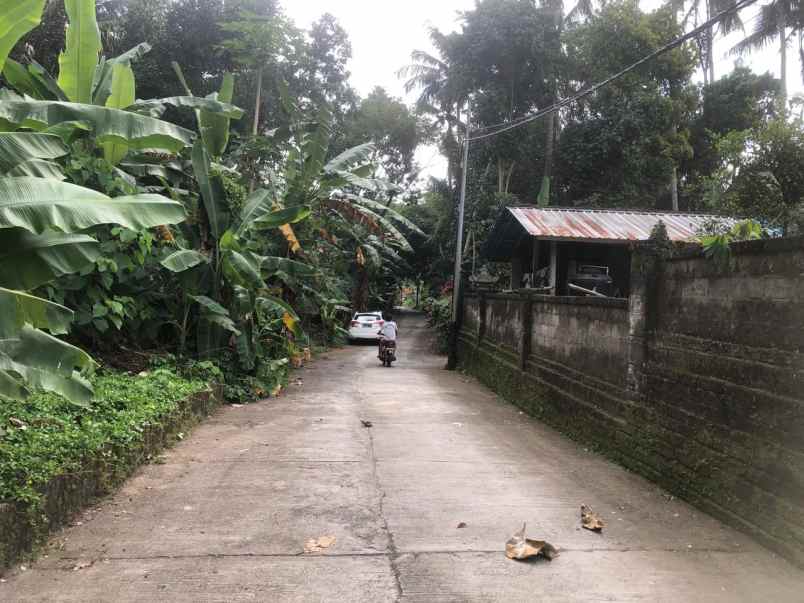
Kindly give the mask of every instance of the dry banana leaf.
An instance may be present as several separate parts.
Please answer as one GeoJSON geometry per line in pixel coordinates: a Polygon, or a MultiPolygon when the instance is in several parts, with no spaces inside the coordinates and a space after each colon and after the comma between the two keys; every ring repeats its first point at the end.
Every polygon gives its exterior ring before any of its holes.
{"type": "Polygon", "coordinates": [[[559,555],[558,550],[548,542],[530,539],[525,537],[526,524],[523,524],[522,530],[514,534],[506,543],[506,555],[509,559],[522,560],[538,556],[551,560],[559,555]]]}
{"type": "Polygon", "coordinates": [[[314,539],[310,539],[305,543],[304,552],[308,554],[320,552],[332,546],[336,540],[336,536],[321,536],[314,539]]]}
{"type": "Polygon", "coordinates": [[[592,511],[591,508],[585,505],[581,505],[581,517],[582,527],[589,530],[599,532],[605,527],[605,523],[601,520],[599,516],[592,511]]]}

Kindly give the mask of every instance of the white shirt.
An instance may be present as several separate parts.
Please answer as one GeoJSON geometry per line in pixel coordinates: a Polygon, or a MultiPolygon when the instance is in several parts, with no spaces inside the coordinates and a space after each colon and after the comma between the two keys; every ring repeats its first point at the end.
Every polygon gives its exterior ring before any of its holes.
{"type": "Polygon", "coordinates": [[[395,341],[396,339],[398,329],[396,323],[392,321],[389,321],[384,323],[383,327],[381,328],[380,333],[383,339],[391,341],[395,341]]]}

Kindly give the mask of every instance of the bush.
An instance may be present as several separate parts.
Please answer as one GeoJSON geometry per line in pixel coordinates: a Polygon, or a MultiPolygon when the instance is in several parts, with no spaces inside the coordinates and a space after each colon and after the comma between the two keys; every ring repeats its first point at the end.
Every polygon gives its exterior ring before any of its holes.
{"type": "Polygon", "coordinates": [[[423,305],[426,317],[428,327],[435,330],[437,334],[435,345],[436,351],[441,354],[446,354],[448,350],[449,334],[450,325],[452,320],[452,313],[451,298],[447,297],[437,298],[427,298],[423,305]]]}

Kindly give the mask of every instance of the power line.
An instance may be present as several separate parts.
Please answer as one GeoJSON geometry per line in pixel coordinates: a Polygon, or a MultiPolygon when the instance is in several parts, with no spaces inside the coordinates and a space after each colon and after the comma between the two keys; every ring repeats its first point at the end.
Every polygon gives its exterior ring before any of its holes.
{"type": "Polygon", "coordinates": [[[644,64],[692,39],[719,22],[727,15],[740,10],[754,3],[758,0],[743,0],[725,9],[699,26],[687,33],[675,39],[609,77],[576,94],[561,100],[546,108],[503,125],[488,126],[483,130],[503,126],[491,132],[466,138],[468,142],[486,139],[516,128],[536,120],[544,116],[555,112],[593,93],[611,83],[644,64]]]}

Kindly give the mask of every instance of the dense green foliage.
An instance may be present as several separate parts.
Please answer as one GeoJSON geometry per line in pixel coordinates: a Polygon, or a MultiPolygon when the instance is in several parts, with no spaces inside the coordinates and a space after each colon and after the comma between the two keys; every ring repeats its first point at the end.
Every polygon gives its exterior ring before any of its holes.
{"type": "Polygon", "coordinates": [[[41,498],[41,490],[53,477],[82,470],[87,460],[103,454],[112,474],[115,470],[115,463],[125,463],[124,451],[142,440],[145,429],[159,424],[178,410],[180,402],[208,387],[204,381],[177,377],[174,371],[164,368],[151,371],[144,376],[128,376],[112,373],[99,374],[93,380],[96,400],[89,409],[82,409],[53,394],[39,393],[24,401],[5,401],[0,407],[0,500],[23,502],[36,507],[41,498]]]}

